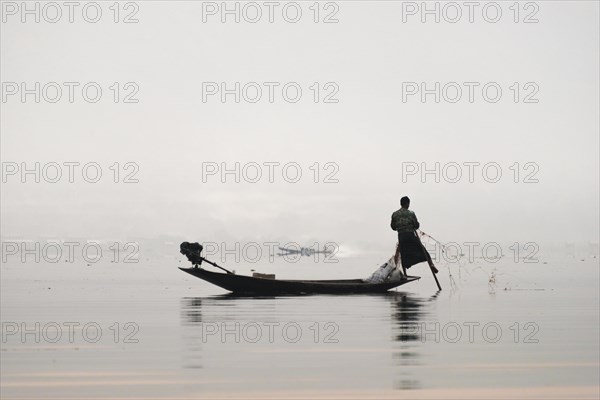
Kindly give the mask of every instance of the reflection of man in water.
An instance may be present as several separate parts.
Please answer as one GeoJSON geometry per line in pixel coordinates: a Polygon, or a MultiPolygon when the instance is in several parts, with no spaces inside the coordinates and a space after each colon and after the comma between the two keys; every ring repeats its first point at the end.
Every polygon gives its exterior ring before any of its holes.
{"type": "MultiPolygon", "coordinates": [[[[398,246],[395,258],[396,264],[400,254],[402,266],[405,271],[413,265],[424,261],[428,261],[430,257],[417,236],[416,231],[420,226],[415,213],[409,210],[410,199],[405,196],[400,199],[401,208],[393,213],[391,219],[391,228],[398,232],[398,246]]],[[[437,270],[433,266],[435,274],[437,270]]]]}

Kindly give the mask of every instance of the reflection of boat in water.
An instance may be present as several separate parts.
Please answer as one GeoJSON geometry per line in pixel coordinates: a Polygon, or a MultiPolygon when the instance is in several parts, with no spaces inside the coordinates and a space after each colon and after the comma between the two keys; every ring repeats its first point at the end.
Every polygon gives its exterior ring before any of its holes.
{"type": "MultiPolygon", "coordinates": [[[[281,328],[292,321],[300,324],[306,344],[314,343],[314,323],[318,321],[321,328],[325,322],[333,322],[338,325],[344,340],[344,347],[324,345],[322,334],[319,338],[319,352],[314,352],[309,355],[324,366],[335,366],[343,356],[350,360],[358,356],[364,370],[384,372],[373,376],[381,385],[387,384],[397,389],[417,389],[428,385],[429,377],[420,372],[428,366],[426,344],[422,339],[420,327],[421,323],[437,320],[434,304],[435,297],[428,298],[398,290],[381,293],[350,296],[321,295],[297,297],[265,296],[255,296],[231,293],[201,297],[182,297],[180,303],[181,319],[184,335],[183,367],[187,369],[203,368],[210,373],[215,373],[215,369],[222,368],[223,373],[230,371],[223,361],[228,357],[240,367],[254,368],[260,375],[269,376],[264,385],[271,385],[278,380],[278,375],[273,377],[272,363],[257,362],[256,355],[264,350],[272,354],[279,354],[271,361],[282,368],[290,366],[290,344],[281,334],[281,328]],[[247,343],[252,351],[246,352],[228,344],[236,340],[236,329],[241,343],[247,343]],[[245,332],[252,335],[257,324],[262,333],[258,341],[245,341],[245,332]],[[369,336],[355,327],[370,323],[369,336]],[[269,333],[269,326],[273,326],[273,336],[269,333]],[[337,357],[331,357],[333,350],[337,357]]],[[[291,367],[303,376],[314,373],[314,367],[309,363],[291,367]]],[[[347,376],[333,374],[331,384],[333,388],[342,385],[347,376]]],[[[305,354],[296,353],[304,360],[305,354]]]]}
{"type": "Polygon", "coordinates": [[[399,342],[407,342],[420,341],[422,337],[421,323],[427,321],[427,314],[430,312],[427,304],[434,301],[439,296],[439,291],[428,299],[411,295],[407,293],[391,293],[392,319],[394,322],[394,328],[396,331],[395,340],[399,342]]]}
{"type": "Polygon", "coordinates": [[[417,276],[407,276],[397,280],[387,281],[380,283],[368,283],[361,279],[341,280],[280,280],[246,276],[229,273],[218,273],[208,271],[202,268],[179,268],[183,271],[218,286],[235,293],[268,294],[338,294],[371,293],[385,292],[391,289],[419,279],[417,276]]]}

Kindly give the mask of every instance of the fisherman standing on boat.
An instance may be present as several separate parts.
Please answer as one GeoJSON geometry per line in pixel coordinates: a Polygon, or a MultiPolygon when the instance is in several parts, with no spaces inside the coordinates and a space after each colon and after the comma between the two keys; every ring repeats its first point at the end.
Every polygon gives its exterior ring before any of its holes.
{"type": "MultiPolygon", "coordinates": [[[[400,255],[403,269],[405,273],[408,268],[418,263],[430,260],[430,256],[418,237],[416,231],[420,225],[414,212],[409,210],[410,200],[406,195],[400,199],[401,208],[393,213],[391,219],[391,229],[398,232],[398,245],[395,257],[396,265],[398,262],[398,256],[400,255]]],[[[432,270],[436,273],[438,272],[436,268],[432,266],[432,270]]]]}

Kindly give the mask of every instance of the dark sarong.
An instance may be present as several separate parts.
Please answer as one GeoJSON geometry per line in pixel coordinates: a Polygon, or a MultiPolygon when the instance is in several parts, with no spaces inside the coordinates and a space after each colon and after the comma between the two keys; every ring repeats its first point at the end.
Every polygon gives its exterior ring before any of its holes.
{"type": "Polygon", "coordinates": [[[398,232],[398,237],[400,254],[402,266],[403,268],[407,269],[416,264],[427,261],[430,256],[424,248],[421,243],[415,232],[398,232]]]}

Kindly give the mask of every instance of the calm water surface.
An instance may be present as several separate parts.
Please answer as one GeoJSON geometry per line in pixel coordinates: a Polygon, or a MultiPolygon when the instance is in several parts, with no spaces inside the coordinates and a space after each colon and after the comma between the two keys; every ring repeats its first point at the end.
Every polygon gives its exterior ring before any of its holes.
{"type": "MultiPolygon", "coordinates": [[[[597,254],[580,257],[559,255],[526,265],[502,260],[494,265],[474,263],[443,268],[439,275],[444,290],[438,293],[429,271],[423,264],[410,270],[423,279],[382,295],[328,296],[237,297],[177,270],[179,257],[129,264],[98,263],[93,265],[9,264],[2,265],[2,398],[346,398],[599,398],[599,295],[597,254]]],[[[351,258],[332,266],[303,261],[292,265],[266,264],[261,272],[274,272],[283,278],[364,277],[374,269],[378,259],[351,258]]],[[[239,267],[237,273],[250,273],[249,268],[239,267]]]]}

